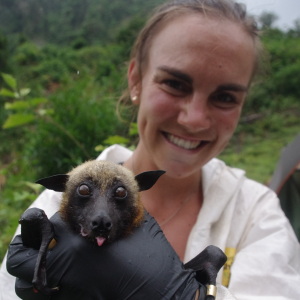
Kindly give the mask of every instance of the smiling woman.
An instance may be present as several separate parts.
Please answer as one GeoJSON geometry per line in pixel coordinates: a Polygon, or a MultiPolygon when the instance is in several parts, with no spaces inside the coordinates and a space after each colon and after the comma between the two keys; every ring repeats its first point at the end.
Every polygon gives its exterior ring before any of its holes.
{"type": "MultiPolygon", "coordinates": [[[[136,149],[133,153],[116,145],[105,150],[98,158],[120,162],[135,174],[150,170],[166,170],[165,174],[155,186],[141,195],[141,200],[146,210],[156,219],[169,243],[183,262],[189,261],[210,244],[216,245],[228,254],[230,260],[217,278],[217,283],[223,283],[239,300],[280,299],[299,299],[300,261],[299,245],[289,223],[281,210],[276,195],[267,188],[246,178],[243,171],[229,167],[215,157],[222,152],[236,129],[247,93],[255,74],[259,71],[261,47],[255,22],[246,13],[242,6],[230,0],[176,0],[167,3],[158,10],[142,30],[133,48],[128,70],[128,94],[138,109],[137,121],[140,139],[136,149]]],[[[34,205],[40,205],[48,199],[44,193],[34,205]]],[[[146,269],[148,283],[157,275],[156,271],[150,274],[146,269]]],[[[51,201],[60,203],[59,195],[51,195],[51,201]]],[[[135,293],[136,299],[151,299],[135,293]]],[[[201,295],[193,293],[195,299],[203,299],[201,295]]],[[[218,299],[228,299],[220,294],[218,299]]],[[[158,246],[154,253],[161,253],[158,246]]]]}
{"type": "Polygon", "coordinates": [[[139,95],[135,104],[139,104],[138,122],[140,137],[140,141],[133,157],[136,164],[142,168],[145,163],[145,155],[149,156],[148,167],[162,169],[170,172],[172,177],[178,176],[181,181],[193,173],[199,183],[200,170],[203,165],[221,152],[228,142],[236,127],[253,71],[255,56],[253,40],[240,26],[230,21],[200,18],[196,15],[183,15],[168,23],[153,39],[149,50],[147,67],[142,74],[142,78],[137,78],[136,61],[132,60],[129,73],[129,84],[132,96],[139,95]],[[197,146],[192,149],[180,146],[189,142],[197,146]],[[220,42],[226,40],[226,43],[220,42]]]}

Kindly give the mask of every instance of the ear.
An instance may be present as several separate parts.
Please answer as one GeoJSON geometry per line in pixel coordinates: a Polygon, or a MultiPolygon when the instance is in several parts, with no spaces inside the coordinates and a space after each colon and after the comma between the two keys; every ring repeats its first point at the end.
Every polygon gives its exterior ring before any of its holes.
{"type": "Polygon", "coordinates": [[[67,182],[69,178],[69,175],[63,174],[59,174],[57,175],[52,176],[45,178],[39,179],[39,180],[35,182],[42,185],[48,189],[53,190],[59,192],[64,192],[65,190],[65,185],[67,182]]]}
{"type": "Polygon", "coordinates": [[[139,76],[138,67],[135,59],[132,59],[129,65],[127,76],[128,78],[128,85],[131,99],[133,99],[136,95],[138,100],[134,101],[134,104],[138,104],[140,103],[139,99],[140,85],[140,80],[139,76]]]}
{"type": "Polygon", "coordinates": [[[156,171],[150,171],[141,173],[135,176],[135,178],[137,182],[139,187],[139,191],[142,191],[150,189],[156,182],[159,178],[162,175],[167,172],[162,170],[158,170],[156,171]]]}

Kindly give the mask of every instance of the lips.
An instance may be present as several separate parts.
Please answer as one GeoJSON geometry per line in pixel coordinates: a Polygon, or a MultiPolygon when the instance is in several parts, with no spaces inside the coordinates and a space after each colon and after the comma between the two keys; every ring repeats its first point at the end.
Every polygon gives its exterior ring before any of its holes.
{"type": "Polygon", "coordinates": [[[164,134],[169,141],[173,144],[179,147],[184,149],[191,150],[195,149],[201,145],[205,141],[193,141],[180,138],[169,133],[164,133],[164,134]]]}
{"type": "MultiPolygon", "coordinates": [[[[97,242],[98,246],[102,246],[102,245],[105,241],[107,238],[99,236],[96,236],[95,238],[97,242]]],[[[80,234],[84,237],[88,236],[88,233],[86,232],[81,224],[79,224],[81,228],[81,230],[80,234]]]]}
{"type": "Polygon", "coordinates": [[[79,224],[81,228],[81,230],[80,234],[84,237],[88,235],[88,233],[86,232],[81,224],[79,224]]]}

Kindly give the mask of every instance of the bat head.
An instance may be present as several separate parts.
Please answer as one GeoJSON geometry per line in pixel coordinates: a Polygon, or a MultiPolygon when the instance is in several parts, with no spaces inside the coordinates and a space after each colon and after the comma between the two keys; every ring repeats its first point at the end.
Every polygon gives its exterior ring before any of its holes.
{"type": "Polygon", "coordinates": [[[134,227],[139,226],[143,219],[144,210],[141,202],[139,198],[139,192],[147,190],[151,188],[165,171],[160,170],[144,172],[135,176],[131,171],[115,163],[104,161],[89,161],[75,168],[67,174],[61,174],[41,179],[36,182],[44,186],[49,189],[64,193],[60,211],[64,219],[71,227],[75,231],[88,239],[96,242],[100,247],[104,242],[108,243],[128,234],[134,227]]]}

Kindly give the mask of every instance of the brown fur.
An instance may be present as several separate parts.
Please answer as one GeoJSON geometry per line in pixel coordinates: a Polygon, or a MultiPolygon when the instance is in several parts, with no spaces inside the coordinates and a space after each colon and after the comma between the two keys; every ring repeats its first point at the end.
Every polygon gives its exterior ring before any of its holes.
{"type": "Polygon", "coordinates": [[[93,182],[100,190],[103,195],[105,194],[107,189],[117,181],[121,181],[126,188],[130,197],[130,209],[130,220],[127,220],[126,227],[122,228],[123,231],[120,236],[125,236],[132,232],[133,228],[139,226],[143,220],[144,216],[144,209],[140,199],[139,190],[134,174],[129,170],[117,164],[106,161],[88,161],[70,171],[68,174],[70,176],[67,182],[60,209],[61,217],[70,225],[73,230],[78,231],[78,224],[72,224],[74,221],[75,209],[70,203],[74,193],[80,183],[88,180],[93,182]]]}

